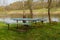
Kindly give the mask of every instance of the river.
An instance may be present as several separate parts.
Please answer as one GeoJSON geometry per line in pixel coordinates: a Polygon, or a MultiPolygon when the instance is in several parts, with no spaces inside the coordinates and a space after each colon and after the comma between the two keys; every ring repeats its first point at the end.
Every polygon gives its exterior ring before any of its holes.
{"type": "MultiPolygon", "coordinates": [[[[16,21],[11,19],[12,18],[0,18],[1,23],[2,22],[9,23],[16,23],[16,21]]],[[[60,18],[54,17],[52,17],[51,20],[52,21],[60,22],[60,18]]],[[[47,17],[43,18],[47,21],[44,22],[49,22],[47,17]]],[[[22,23],[22,21],[19,21],[19,23],[22,23]]]]}

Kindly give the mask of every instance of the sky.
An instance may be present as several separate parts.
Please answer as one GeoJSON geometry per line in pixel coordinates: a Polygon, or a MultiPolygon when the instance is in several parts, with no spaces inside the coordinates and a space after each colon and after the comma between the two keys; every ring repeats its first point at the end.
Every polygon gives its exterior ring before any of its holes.
{"type": "Polygon", "coordinates": [[[8,3],[12,3],[18,1],[23,1],[21,0],[9,0],[8,3]]]}
{"type": "Polygon", "coordinates": [[[23,1],[21,0],[0,0],[0,6],[10,5],[8,4],[18,1],[23,1]]]}

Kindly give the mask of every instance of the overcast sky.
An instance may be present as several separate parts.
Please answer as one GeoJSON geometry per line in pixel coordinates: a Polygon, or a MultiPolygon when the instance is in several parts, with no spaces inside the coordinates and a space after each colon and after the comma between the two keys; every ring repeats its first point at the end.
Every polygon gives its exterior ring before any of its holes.
{"type": "Polygon", "coordinates": [[[20,0],[0,0],[0,6],[1,6],[10,5],[8,4],[18,1],[22,1],[20,0]]]}

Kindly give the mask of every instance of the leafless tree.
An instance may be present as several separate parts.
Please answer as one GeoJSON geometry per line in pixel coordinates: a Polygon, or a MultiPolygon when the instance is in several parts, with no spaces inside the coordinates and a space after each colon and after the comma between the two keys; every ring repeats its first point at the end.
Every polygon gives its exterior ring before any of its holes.
{"type": "Polygon", "coordinates": [[[50,13],[51,9],[51,4],[52,0],[48,0],[48,11],[49,23],[51,23],[51,17],[50,13]]]}
{"type": "Polygon", "coordinates": [[[33,0],[28,0],[28,5],[30,12],[31,18],[33,18],[33,16],[32,5],[33,0]]]}

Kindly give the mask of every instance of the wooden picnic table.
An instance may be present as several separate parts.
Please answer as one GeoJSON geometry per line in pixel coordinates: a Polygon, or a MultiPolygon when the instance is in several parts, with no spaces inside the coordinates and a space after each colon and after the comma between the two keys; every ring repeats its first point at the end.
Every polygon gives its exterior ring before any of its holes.
{"type": "MultiPolygon", "coordinates": [[[[13,20],[17,22],[17,30],[18,28],[18,21],[22,21],[24,23],[21,24],[26,25],[30,25],[30,21],[35,22],[37,22],[38,21],[43,23],[45,20],[40,18],[11,18],[11,20],[13,20]],[[26,22],[25,24],[23,21],[28,21],[28,23],[26,22]]],[[[11,23],[7,22],[6,22],[8,26],[8,30],[9,28],[9,24],[11,23]]]]}
{"type": "MultiPolygon", "coordinates": [[[[17,29],[18,27],[18,21],[28,21],[29,23],[29,21],[36,22],[38,21],[43,23],[45,20],[40,18],[11,18],[16,21],[17,21],[17,29]]],[[[23,25],[28,25],[30,24],[26,22],[26,23],[23,22],[23,25]]]]}

